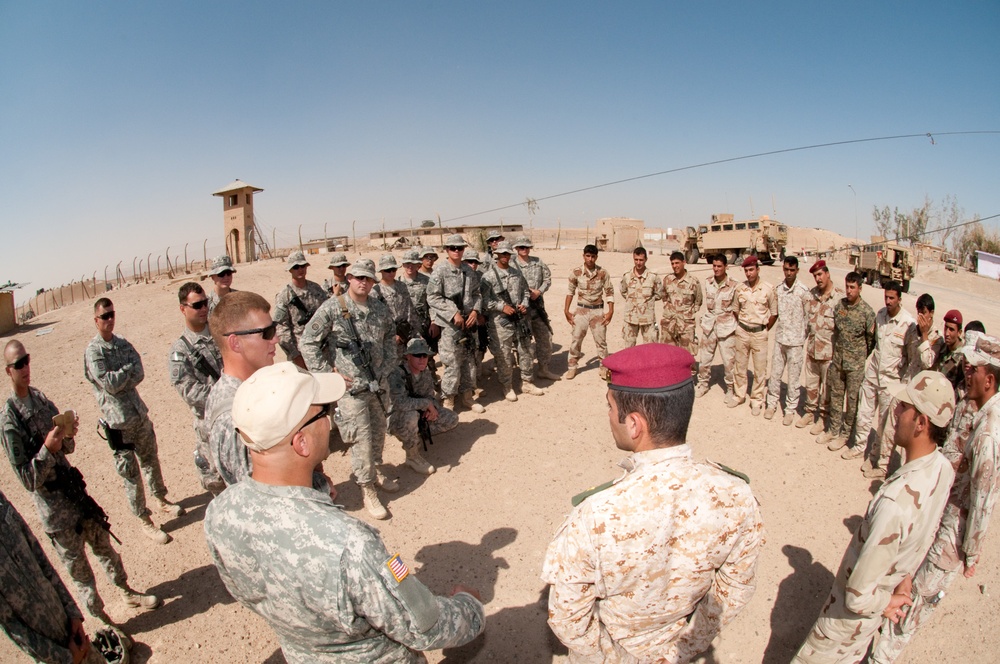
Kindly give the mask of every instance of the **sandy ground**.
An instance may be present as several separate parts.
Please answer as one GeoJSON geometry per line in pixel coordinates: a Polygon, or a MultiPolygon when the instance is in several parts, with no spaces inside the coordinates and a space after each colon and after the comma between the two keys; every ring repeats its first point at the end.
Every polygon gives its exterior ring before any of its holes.
{"type": "MultiPolygon", "coordinates": [[[[586,368],[575,380],[558,382],[542,397],[523,396],[517,404],[504,402],[494,379],[485,390],[486,415],[463,412],[459,428],[438,438],[427,456],[440,470],[427,479],[401,466],[404,456],[397,441],[389,439],[385,455],[391,473],[398,476],[403,490],[390,498],[391,521],[377,524],[391,552],[397,550],[433,591],[444,593],[457,581],[480,588],[488,614],[486,635],[460,650],[428,653],[430,661],[562,662],[566,653],[548,631],[540,567],[548,541],[570,508],[570,496],[619,474],[615,464],[622,456],[611,439],[592,340],[584,344],[586,368]]],[[[99,571],[97,580],[110,612],[135,638],[134,662],[282,662],[278,641],[264,622],[229,598],[207,555],[201,523],[209,496],[199,489],[191,459],[193,446],[190,413],[168,382],[167,353],[183,327],[175,296],[179,283],[157,282],[111,293],[118,312],[118,332],[133,342],[145,359],[146,379],[140,388],[157,431],[163,468],[171,497],[184,505],[189,514],[163,524],[175,541],[163,547],[149,543],[128,511],[108,446],[94,434],[98,410],[82,371],[82,352],[95,331],[89,302],[43,315],[15,334],[33,355],[32,382],[61,407],[78,409],[82,425],[73,462],[83,471],[91,492],[109,513],[133,586],[159,594],[166,602],[160,610],[144,613],[125,608],[99,571]]],[[[850,536],[875,487],[858,472],[860,462],[842,460],[800,430],[751,416],[747,406],[733,411],[723,407],[720,366],[716,365],[712,391],[696,403],[689,439],[697,455],[722,462],[749,474],[765,518],[768,540],[759,560],[757,592],[749,605],[723,633],[705,662],[788,662],[818,614],[850,536]]],[[[993,617],[1000,580],[1000,537],[991,531],[976,578],[957,582],[930,626],[917,636],[903,661],[985,661],[1000,644],[993,617]]],[[[988,330],[1000,329],[997,284],[969,275],[930,270],[918,277],[904,303],[912,312],[916,294],[927,290],[937,298],[938,318],[952,306],[985,323],[988,330]]],[[[536,250],[557,275],[547,300],[555,328],[555,371],[565,370],[570,328],[561,316],[568,271],[580,262],[580,249],[536,250]]],[[[273,296],[288,277],[280,260],[240,267],[233,286],[273,296]]],[[[325,465],[348,512],[369,522],[356,486],[349,481],[349,460],[340,446],[325,465]]],[[[38,534],[42,532],[30,497],[3,462],[0,486],[38,534]]],[[[631,267],[631,255],[606,253],[598,262],[618,277],[631,267]]],[[[0,639],[0,661],[28,661],[7,639],[0,639]]],[[[620,313],[608,331],[611,351],[621,348],[620,313]]],[[[649,268],[664,274],[670,267],[658,250],[650,259],[649,268]]],[[[881,306],[881,291],[866,287],[863,294],[876,309],[881,306]]],[[[762,276],[773,284],[781,280],[780,267],[765,267],[762,276]]],[[[315,260],[309,277],[322,282],[325,261],[315,260]]],[[[710,270],[703,262],[692,270],[705,277],[710,270]]],[[[832,267],[839,284],[847,269],[832,267]]],[[[50,544],[42,544],[55,562],[50,544]]]]}

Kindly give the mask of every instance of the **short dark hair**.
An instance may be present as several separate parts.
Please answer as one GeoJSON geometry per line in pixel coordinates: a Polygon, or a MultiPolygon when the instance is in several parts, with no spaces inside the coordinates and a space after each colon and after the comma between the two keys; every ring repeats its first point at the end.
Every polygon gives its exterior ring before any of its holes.
{"type": "Polygon", "coordinates": [[[265,298],[253,292],[240,290],[228,293],[220,298],[211,315],[210,328],[213,338],[220,349],[225,349],[225,337],[241,326],[252,311],[260,311],[268,314],[270,310],[270,304],[265,298]]]}
{"type": "Polygon", "coordinates": [[[935,312],[935,303],[933,298],[929,293],[924,293],[919,296],[916,303],[916,307],[918,311],[922,310],[926,310],[931,312],[935,312]]]}
{"type": "Polygon", "coordinates": [[[178,292],[179,304],[186,304],[189,294],[193,292],[197,294],[204,294],[204,290],[201,285],[195,282],[185,282],[180,288],[178,292]]]}
{"type": "Polygon", "coordinates": [[[595,245],[591,244],[587,244],[583,249],[583,254],[591,254],[595,256],[599,254],[599,250],[595,245]]]}
{"type": "Polygon", "coordinates": [[[711,261],[712,263],[716,262],[720,262],[724,265],[728,265],[728,259],[724,253],[718,253],[711,256],[711,261]]]}
{"type": "Polygon", "coordinates": [[[685,261],[685,257],[683,253],[679,251],[673,251],[670,256],[670,261],[678,260],[685,261]]]}
{"type": "Polygon", "coordinates": [[[964,328],[964,332],[976,331],[985,334],[986,330],[984,325],[981,321],[977,320],[973,320],[968,323],[964,328]]]}
{"type": "Polygon", "coordinates": [[[947,437],[947,427],[941,427],[936,425],[928,419],[929,429],[929,435],[931,439],[938,447],[942,447],[946,441],[947,437]]]}
{"type": "Polygon", "coordinates": [[[900,299],[902,295],[902,289],[900,283],[893,280],[882,283],[883,291],[894,291],[900,299]]]}
{"type": "Polygon", "coordinates": [[[632,255],[635,256],[645,256],[646,254],[646,248],[644,247],[636,247],[636,248],[632,250],[632,255]]]}
{"type": "Polygon", "coordinates": [[[788,255],[783,259],[783,263],[792,267],[798,267],[799,262],[796,256],[792,255],[788,255]]]}
{"type": "Polygon", "coordinates": [[[845,282],[854,284],[858,285],[862,284],[863,279],[861,275],[854,271],[850,271],[845,277],[845,282]]]}
{"type": "Polygon", "coordinates": [[[644,417],[647,422],[651,439],[658,444],[680,444],[685,442],[693,408],[694,398],[694,383],[690,382],[682,387],[662,392],[644,393],[626,392],[610,388],[610,393],[618,408],[618,419],[621,424],[629,413],[636,413],[644,417]]]}
{"type": "Polygon", "coordinates": [[[94,305],[94,312],[96,313],[98,309],[102,308],[106,308],[113,307],[113,303],[110,299],[106,297],[102,297],[97,300],[94,305]]]}

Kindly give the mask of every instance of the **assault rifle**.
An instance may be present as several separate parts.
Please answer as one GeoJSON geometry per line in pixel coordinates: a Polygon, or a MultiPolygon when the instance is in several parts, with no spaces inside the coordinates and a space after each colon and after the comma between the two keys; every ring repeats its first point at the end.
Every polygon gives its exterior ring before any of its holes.
{"type": "Polygon", "coordinates": [[[338,295],[337,299],[341,309],[341,313],[346,323],[351,338],[347,340],[344,346],[338,339],[338,346],[346,349],[351,355],[355,365],[361,370],[367,382],[363,388],[375,395],[377,401],[384,415],[388,417],[388,412],[382,400],[384,391],[374,373],[370,354],[362,342],[354,321],[347,307],[344,295],[338,295]]]}
{"type": "MultiPolygon", "coordinates": [[[[83,520],[91,519],[108,532],[109,536],[121,546],[121,542],[112,531],[108,516],[103,509],[86,491],[86,484],[80,471],[76,468],[68,465],[56,464],[55,469],[56,478],[45,483],[45,487],[51,491],[61,491],[70,502],[78,506],[83,520]]],[[[78,524],[76,528],[81,528],[82,524],[78,524]]]]}
{"type": "Polygon", "coordinates": [[[515,325],[515,331],[518,338],[525,346],[530,346],[532,338],[530,327],[525,317],[518,311],[511,298],[509,293],[505,287],[501,276],[496,266],[496,263],[492,263],[491,268],[497,278],[499,291],[506,305],[511,307],[514,311],[511,315],[507,316],[515,325]]]}
{"type": "Polygon", "coordinates": [[[551,325],[550,319],[547,313],[542,296],[537,297],[539,298],[533,300],[529,299],[529,309],[534,310],[551,335],[553,333],[553,329],[551,325]]]}
{"type": "MultiPolygon", "coordinates": [[[[432,434],[425,410],[420,412],[418,420],[418,431],[424,451],[428,451],[428,446],[433,444],[432,434]]],[[[414,386],[412,375],[405,363],[401,367],[405,382],[408,396],[412,398],[426,398],[416,393],[414,386]]]]}
{"type": "Polygon", "coordinates": [[[197,358],[195,362],[195,367],[204,374],[210,376],[215,383],[220,377],[220,373],[207,361],[205,357],[198,353],[188,339],[182,335],[181,339],[187,347],[191,356],[197,358]]]}

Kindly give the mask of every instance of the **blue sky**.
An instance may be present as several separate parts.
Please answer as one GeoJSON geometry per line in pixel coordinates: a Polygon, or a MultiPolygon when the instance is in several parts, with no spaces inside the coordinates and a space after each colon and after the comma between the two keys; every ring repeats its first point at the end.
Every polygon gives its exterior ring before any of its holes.
{"type": "MultiPolygon", "coordinates": [[[[359,232],[440,216],[447,219],[596,184],[729,157],[828,142],[929,132],[1000,131],[1000,6],[996,2],[706,3],[369,2],[210,3],[0,2],[0,222],[4,231],[0,277],[49,287],[168,246],[222,250],[221,201],[209,194],[237,177],[266,190],[255,199],[259,219],[286,247],[294,243],[300,223],[305,237],[348,232],[356,219],[359,232]],[[44,272],[38,258],[42,251],[60,267],[44,272]]],[[[1000,133],[892,140],[789,153],[674,173],[541,202],[534,224],[582,226],[604,216],[634,216],[653,226],[692,226],[715,212],[773,214],[791,225],[823,227],[853,235],[856,199],[862,234],[869,231],[872,205],[909,208],[953,194],[969,216],[1000,213],[1000,133]]],[[[522,206],[473,220],[527,222],[528,211],[522,206]]]]}

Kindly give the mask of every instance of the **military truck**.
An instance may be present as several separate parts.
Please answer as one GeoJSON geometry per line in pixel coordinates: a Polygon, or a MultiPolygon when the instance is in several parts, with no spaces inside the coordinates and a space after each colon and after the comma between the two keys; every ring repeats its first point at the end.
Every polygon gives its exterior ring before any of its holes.
{"type": "Polygon", "coordinates": [[[708,262],[711,256],[720,253],[725,254],[730,265],[740,265],[744,257],[754,255],[762,262],[769,265],[784,259],[788,236],[787,227],[765,215],[759,218],[735,222],[733,214],[713,214],[710,224],[697,227],[687,227],[683,251],[688,263],[695,264],[703,256],[708,262]]]}
{"type": "Polygon", "coordinates": [[[910,250],[897,244],[884,242],[865,245],[851,252],[851,263],[855,271],[862,275],[866,283],[880,289],[883,283],[891,280],[900,283],[903,292],[908,292],[911,281],[915,275],[914,257],[910,250]]]}

